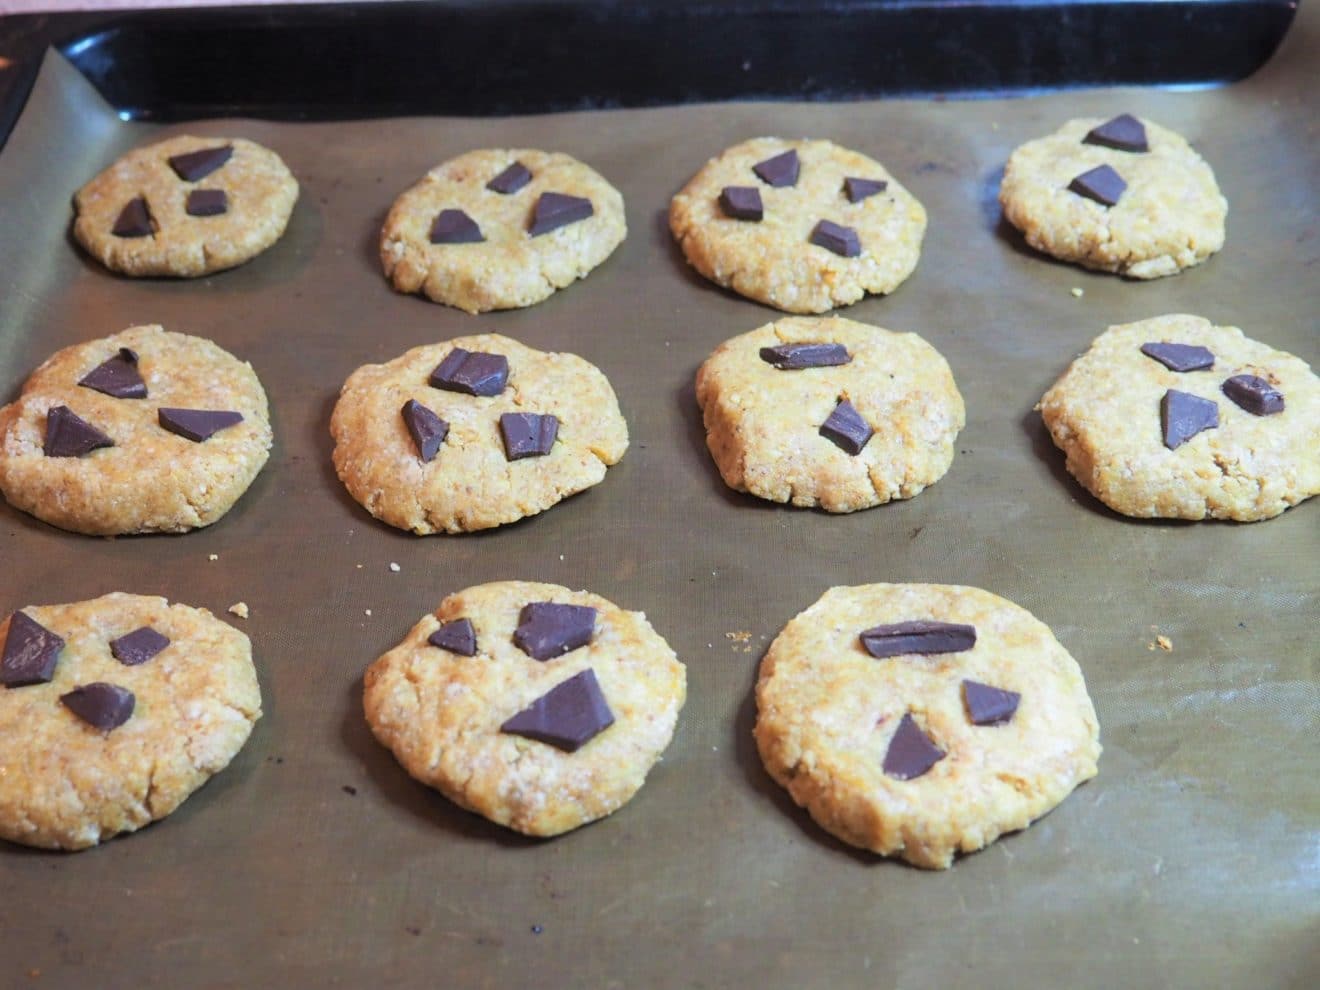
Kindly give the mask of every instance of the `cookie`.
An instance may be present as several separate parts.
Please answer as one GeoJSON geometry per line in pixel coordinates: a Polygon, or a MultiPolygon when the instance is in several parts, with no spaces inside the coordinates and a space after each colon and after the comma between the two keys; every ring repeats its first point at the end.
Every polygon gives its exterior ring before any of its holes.
{"type": "Polygon", "coordinates": [[[252,368],[208,340],[147,325],[60,350],[37,369],[27,381],[18,400],[0,409],[0,489],[11,505],[60,528],[95,535],[185,531],[209,525],[222,517],[246,490],[267,460],[272,441],[266,396],[252,368]]]}
{"type": "Polygon", "coordinates": [[[640,612],[627,611],[594,594],[549,584],[507,581],[475,586],[449,596],[411,630],[403,642],[375,661],[365,673],[364,708],[372,731],[415,779],[440,791],[460,806],[528,836],[554,836],[605,816],[629,802],[670,742],[686,692],[685,667],[640,612]]]}
{"type": "Polygon", "coordinates": [[[1108,328],[1068,369],[1036,405],[1056,446],[1065,452],[1067,469],[1086,489],[1115,511],[1128,516],[1200,520],[1208,517],[1248,522],[1270,518],[1320,492],[1320,381],[1303,360],[1246,337],[1237,327],[1216,326],[1200,316],[1174,314],[1108,328]]]}
{"type": "Polygon", "coordinates": [[[739,143],[708,162],[670,202],[669,226],[689,263],[705,277],[744,296],[792,313],[820,313],[856,302],[867,293],[890,293],[916,268],[926,224],[926,210],[883,166],[866,156],[826,141],[759,138],[739,143]]]}
{"type": "Polygon", "coordinates": [[[955,438],[966,421],[963,401],[944,357],[915,333],[897,333],[838,317],[788,317],[724,342],[702,365],[696,377],[696,397],[702,409],[709,449],[727,485],[768,500],[836,512],[850,512],[914,496],[943,476],[952,462],[955,438]]]}
{"type": "Polygon", "coordinates": [[[74,197],[74,236],[86,251],[111,270],[131,276],[197,277],[240,265],[273,245],[285,231],[298,194],[298,183],[277,154],[253,142],[243,139],[183,135],[129,152],[79,190],[74,197]]]}
{"type": "Polygon", "coordinates": [[[1069,120],[1053,135],[1026,143],[1013,152],[1004,171],[999,197],[1006,219],[1022,232],[1029,245],[1058,259],[1136,279],[1151,279],[1171,275],[1204,261],[1224,246],[1227,206],[1209,166],[1181,136],[1150,121],[1125,115],[1109,120],[1086,118],[1069,120]]]}
{"type": "Polygon", "coordinates": [[[586,275],[603,262],[626,237],[623,196],[592,168],[565,154],[525,149],[474,150],[437,166],[395,201],[383,225],[379,252],[386,277],[398,292],[424,294],[430,299],[471,313],[531,306],[586,275]]]}
{"type": "Polygon", "coordinates": [[[947,869],[956,853],[978,851],[1004,833],[1027,827],[1097,772],[1098,723],[1078,665],[1043,623],[1015,604],[977,588],[926,584],[874,584],[832,588],[782,629],[763,659],[756,689],[758,715],[753,735],[766,770],[822,828],[852,845],[930,869],[947,869]]]}
{"type": "Polygon", "coordinates": [[[25,607],[9,616],[0,627],[5,656],[0,671],[0,812],[0,838],[42,848],[78,850],[167,816],[212,776],[225,768],[246,742],[262,707],[248,638],[206,611],[148,596],[115,593],[73,604],[25,607]]]}
{"type": "Polygon", "coordinates": [[[354,498],[379,520],[420,535],[465,532],[499,526],[545,510],[566,497],[599,483],[628,447],[628,431],[613,390],[601,371],[577,355],[538,351],[500,334],[482,334],[415,348],[387,364],[360,367],[346,381],[332,415],[333,459],[338,475],[354,498]]]}

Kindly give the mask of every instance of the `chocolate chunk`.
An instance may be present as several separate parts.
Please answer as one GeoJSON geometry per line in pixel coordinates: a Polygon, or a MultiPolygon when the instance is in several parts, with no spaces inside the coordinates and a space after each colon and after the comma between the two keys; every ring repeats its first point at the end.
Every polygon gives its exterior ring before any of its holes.
{"type": "Polygon", "coordinates": [[[190,191],[186,199],[185,210],[189,216],[204,217],[226,214],[228,208],[228,200],[226,191],[218,189],[200,189],[190,191]]]}
{"type": "Polygon", "coordinates": [[[511,194],[521,189],[531,181],[532,173],[520,162],[515,161],[498,175],[487,183],[486,188],[492,191],[505,195],[511,194]]]}
{"type": "Polygon", "coordinates": [[[546,192],[540,196],[535,207],[529,233],[533,238],[569,224],[589,218],[593,215],[593,206],[589,199],[552,192],[546,192]]]}
{"type": "Polygon", "coordinates": [[[841,399],[826,421],[820,428],[819,432],[849,454],[855,456],[863,450],[874,432],[848,399],[841,399]]]}
{"type": "Polygon", "coordinates": [[[236,411],[205,410],[160,407],[158,411],[158,422],[164,429],[195,442],[203,442],[217,432],[242,422],[244,417],[236,411]]]}
{"type": "Polygon", "coordinates": [[[0,666],[0,682],[10,688],[46,683],[52,680],[60,652],[65,644],[64,639],[44,627],[20,611],[15,611],[11,617],[0,666]]]}
{"type": "Polygon", "coordinates": [[[424,463],[428,463],[435,457],[449,430],[449,424],[443,420],[433,411],[415,400],[410,399],[402,407],[402,416],[416,446],[419,456],[424,463]]]}
{"type": "Polygon", "coordinates": [[[74,413],[69,407],[61,405],[48,409],[43,450],[46,457],[81,457],[96,449],[111,447],[115,445],[110,437],[74,413]]]}
{"type": "Polygon", "coordinates": [[[915,620],[895,624],[879,625],[861,632],[860,637],[863,645],[873,657],[883,658],[907,654],[921,654],[926,655],[959,652],[971,649],[976,644],[977,634],[973,625],[924,620],[915,620]]]}
{"type": "Polygon", "coordinates": [[[586,669],[559,684],[501,725],[501,732],[522,736],[551,745],[565,752],[574,752],[602,731],[612,725],[615,720],[592,669],[586,669]]]}
{"type": "Polygon", "coordinates": [[[780,154],[760,162],[753,166],[753,170],[758,177],[772,187],[788,187],[795,186],[799,178],[800,164],[796,149],[791,149],[780,154]]]}
{"type": "Polygon", "coordinates": [[[540,662],[560,656],[589,643],[593,637],[597,611],[594,607],[535,601],[524,606],[519,615],[519,624],[514,633],[514,642],[528,655],[540,662]]]}
{"type": "Polygon", "coordinates": [[[484,242],[485,238],[478,224],[460,209],[444,209],[438,213],[431,227],[429,238],[431,244],[452,244],[484,242]]]}
{"type": "Polygon", "coordinates": [[[509,372],[508,359],[505,355],[482,352],[471,352],[456,346],[431,373],[428,383],[434,388],[487,397],[499,395],[506,386],[509,372]]]}
{"type": "Polygon", "coordinates": [[[94,682],[77,688],[60,696],[61,702],[80,718],[95,728],[105,731],[113,730],[126,722],[133,713],[135,705],[135,696],[131,691],[119,686],[103,682],[94,682]]]}
{"type": "Polygon", "coordinates": [[[511,461],[524,458],[549,454],[553,448],[559,425],[558,418],[551,414],[519,413],[505,413],[500,416],[500,427],[506,451],[506,458],[511,461]]]}
{"type": "Polygon", "coordinates": [[[1130,114],[1124,113],[1090,130],[1084,138],[1083,143],[1097,145],[1128,152],[1147,152],[1149,148],[1144,124],[1130,114]]]}
{"type": "Polygon", "coordinates": [[[89,372],[77,383],[81,386],[87,387],[115,398],[128,399],[144,398],[148,395],[147,389],[138,369],[138,354],[129,348],[120,348],[116,354],[89,372]]]}
{"type": "Polygon", "coordinates": [[[1214,354],[1208,349],[1199,345],[1190,345],[1168,342],[1149,342],[1141,346],[1141,352],[1162,364],[1170,370],[1181,373],[1197,370],[1212,368],[1214,364],[1214,354]]]}
{"type": "Polygon", "coordinates": [[[474,627],[469,619],[462,618],[445,623],[428,637],[428,643],[439,648],[464,656],[470,657],[475,655],[477,646],[474,627]]]}
{"type": "Polygon", "coordinates": [[[877,180],[854,177],[847,177],[844,181],[843,191],[850,202],[855,203],[862,201],[885,190],[888,184],[887,180],[877,180]]]}
{"type": "Polygon", "coordinates": [[[886,775],[904,781],[921,777],[947,754],[938,748],[916,723],[911,714],[907,713],[903,717],[891,741],[883,762],[883,770],[886,775]]]}
{"type": "Polygon", "coordinates": [[[752,222],[760,222],[763,218],[763,206],[758,188],[747,186],[725,186],[720,195],[719,202],[723,213],[733,219],[752,222]]]}
{"type": "Polygon", "coordinates": [[[166,648],[172,641],[149,626],[143,626],[121,637],[110,641],[109,646],[112,654],[118,661],[127,666],[136,666],[149,661],[166,648]]]}
{"type": "Polygon", "coordinates": [[[857,257],[860,253],[860,244],[858,236],[854,229],[826,220],[821,220],[814,227],[809,238],[810,242],[843,257],[857,257]]]}
{"type": "Polygon", "coordinates": [[[1116,205],[1128,185],[1110,165],[1104,164],[1080,174],[1069,183],[1068,190],[1108,207],[1116,205]]]}
{"type": "Polygon", "coordinates": [[[1164,445],[1171,451],[1201,432],[1218,426],[1218,408],[1216,402],[1187,393],[1171,389],[1166,391],[1161,401],[1161,418],[1164,445]]]}
{"type": "Polygon", "coordinates": [[[810,368],[845,365],[851,361],[851,356],[844,345],[835,343],[792,343],[760,348],[759,354],[762,360],[773,365],[780,370],[796,370],[810,368]]]}
{"type": "Polygon", "coordinates": [[[151,216],[147,202],[144,197],[138,197],[125,204],[112,228],[112,235],[123,238],[134,238],[152,236],[154,232],[151,216]]]}
{"type": "Polygon", "coordinates": [[[994,687],[964,678],[962,682],[964,702],[969,720],[977,726],[1001,725],[1011,721],[1018,707],[1021,697],[1020,693],[994,687]]]}
{"type": "Polygon", "coordinates": [[[1257,416],[1273,415],[1282,412],[1285,407],[1284,396],[1266,380],[1248,373],[1231,377],[1222,383],[1221,389],[1234,403],[1247,412],[1257,416]]]}
{"type": "Polygon", "coordinates": [[[220,168],[229,160],[233,152],[232,146],[227,145],[171,156],[168,160],[171,167],[182,181],[196,182],[220,168]]]}

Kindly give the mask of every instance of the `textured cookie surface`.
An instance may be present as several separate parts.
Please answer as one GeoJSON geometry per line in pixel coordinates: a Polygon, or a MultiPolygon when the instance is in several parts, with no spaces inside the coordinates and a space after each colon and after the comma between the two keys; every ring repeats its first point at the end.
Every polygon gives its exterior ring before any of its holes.
{"type": "Polygon", "coordinates": [[[1069,120],[1053,135],[1028,142],[1015,150],[1007,163],[999,196],[1006,218],[1023,233],[1030,246],[1062,260],[1139,279],[1168,276],[1206,260],[1224,245],[1227,204],[1217,185],[1211,168],[1179,134],[1143,119],[1147,151],[1126,151],[1084,141],[1089,131],[1106,123],[1098,117],[1069,120]],[[1068,188],[1078,176],[1108,164],[1127,185],[1115,205],[1108,206],[1068,188]]]}
{"type": "Polygon", "coordinates": [[[915,270],[926,225],[925,209],[883,166],[866,156],[826,141],[755,138],[730,148],[708,162],[670,202],[669,225],[689,263],[705,277],[744,296],[792,313],[819,313],[855,302],[868,293],[890,293],[915,270]],[[759,222],[735,219],[720,204],[725,187],[750,187],[758,192],[763,212],[759,222]],[[856,234],[858,253],[848,258],[812,241],[813,232],[822,220],[851,229],[856,234]],[[795,185],[772,186],[758,175],[753,166],[793,150],[800,166],[795,185]],[[849,177],[885,183],[883,190],[852,203],[844,188],[849,177]]]}
{"type": "Polygon", "coordinates": [[[695,391],[703,411],[708,447],[728,486],[773,501],[820,507],[832,512],[848,512],[915,495],[943,476],[952,462],[955,437],[966,421],[963,402],[947,363],[933,347],[914,334],[893,332],[842,318],[788,317],[725,342],[700,366],[695,391]],[[761,349],[796,343],[842,344],[851,359],[846,364],[781,371],[761,357],[761,349]],[[847,399],[874,432],[855,456],[820,432],[842,399],[847,399]]]}
{"type": "MultiPolygon", "coordinates": [[[[76,850],[164,817],[229,762],[243,746],[261,712],[261,700],[248,638],[206,611],[152,597],[115,593],[81,603],[24,607],[21,613],[64,640],[51,681],[0,690],[0,837],[32,846],[76,850]],[[91,683],[108,683],[132,691],[135,701],[131,717],[109,732],[95,728],[71,712],[60,696],[91,683]],[[115,658],[109,643],[146,626],[168,639],[169,645],[144,662],[128,665],[115,658]]],[[[0,625],[0,644],[10,636],[11,616],[0,625]]]]}
{"type": "Polygon", "coordinates": [[[757,689],[756,743],[767,770],[823,828],[850,844],[928,868],[948,868],[955,853],[977,851],[1002,834],[1028,826],[1097,772],[1098,723],[1078,665],[1043,624],[1015,604],[976,588],[917,584],[877,584],[833,588],[781,630],[762,663],[757,689]],[[973,625],[977,637],[972,649],[926,655],[905,653],[878,659],[863,647],[859,634],[877,626],[916,620],[973,625]],[[895,737],[904,722],[911,722],[942,755],[924,771],[904,778],[891,772],[895,737]],[[974,724],[968,711],[964,680],[1020,695],[1011,717],[997,724],[974,724]]]}
{"type": "Polygon", "coordinates": [[[196,277],[242,264],[273,245],[285,230],[298,195],[297,181],[276,153],[242,138],[218,138],[183,135],[128,153],[76,192],[74,234],[79,243],[105,266],[126,275],[196,277]],[[181,176],[171,164],[170,158],[225,148],[233,149],[225,162],[191,181],[181,176]],[[140,237],[114,234],[129,203],[142,198],[149,218],[140,237]],[[199,209],[199,199],[189,200],[194,193],[206,193],[209,204],[199,209]],[[217,213],[216,192],[224,193],[224,210],[217,213]]]}
{"type": "Polygon", "coordinates": [[[488,149],[469,152],[435,167],[396,200],[383,225],[379,252],[386,277],[399,292],[423,294],[431,299],[472,313],[529,306],[582,278],[604,261],[627,236],[622,195],[590,167],[565,154],[525,149],[488,149]],[[539,201],[547,193],[584,199],[590,202],[591,215],[540,234],[532,234],[539,201]],[[442,211],[461,210],[479,231],[482,239],[433,244],[432,229],[442,211]],[[530,173],[529,181],[509,193],[500,193],[487,186],[518,163],[530,173]]]}
{"type": "Polygon", "coordinates": [[[1300,358],[1252,340],[1235,327],[1217,326],[1198,316],[1175,314],[1108,328],[1041,399],[1038,408],[1056,445],[1067,454],[1067,470],[1089,491],[1117,512],[1136,517],[1254,521],[1272,517],[1320,492],[1320,380],[1300,358]],[[1165,446],[1160,409],[1164,395],[1172,389],[1216,404],[1218,426],[1200,431],[1172,450],[1165,446]],[[1224,393],[1225,381],[1244,374],[1262,379],[1283,396],[1283,411],[1254,416],[1224,393]],[[1178,373],[1142,352],[1143,345],[1166,343],[1205,347],[1213,356],[1213,367],[1178,373]]]}
{"type": "Polygon", "coordinates": [[[628,448],[628,430],[611,387],[601,371],[577,355],[537,351],[499,334],[482,334],[416,348],[387,364],[363,366],[352,374],[343,387],[331,420],[336,471],[354,498],[374,516],[391,525],[420,534],[464,532],[498,526],[543,511],[568,496],[597,484],[628,448]],[[508,360],[508,383],[498,395],[484,396],[444,390],[428,385],[430,374],[458,347],[471,353],[502,355],[508,360]],[[517,412],[554,415],[559,429],[550,454],[510,460],[501,434],[501,416],[517,412]],[[400,411],[410,399],[422,404],[447,425],[448,433],[431,461],[424,461],[400,411]]]}
{"type": "Polygon", "coordinates": [[[365,673],[364,707],[373,732],[415,779],[437,789],[459,805],[527,835],[553,836],[612,813],[632,798],[672,737],[686,691],[685,669],[642,613],[623,610],[597,595],[549,584],[509,581],[476,586],[446,597],[434,613],[421,619],[401,644],[375,661],[365,673]],[[557,686],[590,669],[614,721],[574,752],[501,730],[501,726],[557,686]],[[513,639],[524,605],[543,601],[596,608],[595,632],[589,643],[546,661],[534,660],[513,639]],[[443,625],[467,618],[475,633],[475,654],[467,657],[427,642],[443,625]]]}
{"type": "Polygon", "coordinates": [[[246,490],[267,460],[272,440],[266,396],[252,368],[208,340],[147,325],[63,349],[42,364],[27,381],[18,400],[0,410],[0,489],[12,505],[60,528],[96,535],[183,531],[208,525],[220,518],[246,490]],[[109,437],[115,444],[78,456],[46,456],[50,410],[62,406],[109,437]],[[147,391],[143,398],[118,398],[78,383],[117,354],[123,347],[137,354],[136,368],[147,391]],[[238,412],[243,421],[219,430],[200,443],[164,429],[159,419],[162,407],[238,412]]]}

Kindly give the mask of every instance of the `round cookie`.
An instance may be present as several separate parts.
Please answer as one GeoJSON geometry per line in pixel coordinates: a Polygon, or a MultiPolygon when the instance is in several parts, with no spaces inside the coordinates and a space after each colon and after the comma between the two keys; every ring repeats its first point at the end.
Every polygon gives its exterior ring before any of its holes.
{"type": "Polygon", "coordinates": [[[764,766],[821,827],[850,844],[927,868],[948,868],[956,852],[975,852],[1005,833],[1023,828],[1061,802],[1076,786],[1095,775],[1100,751],[1097,720],[1078,665],[1043,624],[1015,604],[977,588],[916,583],[834,587],[784,627],[763,659],[756,691],[758,714],[754,735],[764,766]],[[972,646],[964,630],[941,628],[942,624],[972,628],[972,646]]]}
{"type": "Polygon", "coordinates": [[[60,350],[37,369],[27,381],[18,400],[0,409],[0,490],[12,505],[62,529],[96,535],[186,531],[214,523],[244,493],[267,460],[272,441],[266,396],[252,368],[208,340],[147,325],[60,350]],[[228,415],[198,417],[198,411],[228,415]]]}
{"type": "Polygon", "coordinates": [[[387,364],[362,366],[346,380],[331,419],[336,472],[354,498],[379,520],[420,535],[463,532],[495,527],[543,511],[568,496],[599,483],[628,448],[628,430],[611,386],[601,371],[577,355],[538,351],[499,334],[482,334],[415,348],[387,364]],[[528,446],[512,447],[504,432],[506,417],[520,418],[528,414],[554,417],[554,427],[543,421],[520,421],[555,434],[539,433],[528,446]],[[457,367],[457,384],[434,384],[438,373],[448,374],[446,363],[457,367]],[[454,390],[476,380],[483,395],[454,390]],[[507,380],[498,372],[503,362],[507,380]]]}
{"type": "Polygon", "coordinates": [[[75,193],[74,236],[89,253],[108,268],[126,275],[196,277],[240,265],[273,245],[284,232],[298,195],[298,183],[277,154],[247,139],[182,135],[129,152],[75,193]]]}
{"type": "Polygon", "coordinates": [[[244,744],[261,712],[261,699],[248,638],[206,611],[148,596],[115,593],[73,604],[25,607],[0,624],[0,642],[5,643],[0,710],[0,838],[42,848],[77,850],[167,816],[213,775],[224,769],[244,744]],[[123,691],[131,692],[131,703],[124,704],[123,691]],[[111,685],[113,693],[90,685],[111,685]]]}
{"type": "Polygon", "coordinates": [[[896,333],[838,317],[788,317],[726,341],[701,365],[696,378],[696,397],[702,409],[709,449],[727,485],[768,500],[836,512],[850,512],[913,496],[943,476],[952,462],[955,438],[965,422],[964,404],[948,365],[938,351],[914,333],[896,333]],[[775,364],[800,364],[816,352],[799,348],[803,344],[833,345],[831,361],[849,358],[845,364],[782,369],[775,364]]]}
{"type": "Polygon", "coordinates": [[[449,596],[413,628],[402,643],[375,661],[365,673],[364,708],[372,731],[415,779],[436,789],[460,806],[519,832],[535,836],[555,836],[612,813],[632,798],[671,740],[686,691],[685,667],[640,612],[625,611],[597,595],[549,584],[507,581],[476,586],[449,596]],[[570,608],[547,610],[540,602],[570,608]]]}
{"type": "Polygon", "coordinates": [[[586,275],[606,260],[627,234],[622,195],[592,168],[565,154],[525,149],[474,150],[437,166],[395,201],[381,230],[380,255],[385,274],[398,292],[423,294],[430,299],[471,313],[531,306],[586,275]]]}
{"type": "Polygon", "coordinates": [[[856,302],[867,293],[891,293],[916,267],[926,226],[926,210],[882,165],[866,156],[826,141],[755,138],[730,148],[708,162],[670,202],[669,226],[689,263],[705,277],[744,296],[792,313],[819,313],[856,302]]]}
{"type": "Polygon", "coordinates": [[[1202,262],[1224,246],[1227,206],[1209,166],[1179,134],[1151,122],[1123,115],[1108,122],[1096,117],[1069,120],[1055,134],[1023,144],[1009,157],[998,195],[1007,220],[1021,231],[1031,246],[1058,259],[1138,279],[1150,279],[1171,275],[1202,262]]]}
{"type": "Polygon", "coordinates": [[[1252,521],[1270,518],[1320,492],[1320,381],[1303,360],[1250,339],[1237,327],[1215,326],[1200,316],[1174,314],[1108,328],[1068,369],[1036,405],[1057,447],[1067,453],[1066,468],[1086,489],[1115,511],[1127,516],[1252,521]],[[1244,376],[1278,395],[1278,412],[1251,412],[1228,394],[1247,382],[1244,376]],[[1213,364],[1178,372],[1142,349],[1168,354],[1171,344],[1175,358],[1181,352],[1201,359],[1173,361],[1174,366],[1213,364]],[[1170,411],[1174,435],[1166,436],[1165,422],[1170,411]],[[1218,424],[1203,429],[1211,418],[1218,424]]]}

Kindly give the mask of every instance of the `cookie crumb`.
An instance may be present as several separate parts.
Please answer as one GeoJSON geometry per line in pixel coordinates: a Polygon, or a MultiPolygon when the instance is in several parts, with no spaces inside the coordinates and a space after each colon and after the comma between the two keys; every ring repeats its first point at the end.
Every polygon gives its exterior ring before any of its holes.
{"type": "Polygon", "coordinates": [[[359,563],[356,564],[356,569],[361,569],[363,568],[363,564],[359,563]]]}
{"type": "Polygon", "coordinates": [[[390,562],[388,566],[390,571],[396,573],[400,572],[401,568],[399,564],[395,562],[390,562]]]}
{"type": "Polygon", "coordinates": [[[751,640],[752,634],[750,631],[742,630],[724,633],[725,637],[730,641],[732,648],[736,649],[741,646],[742,648],[741,652],[748,653],[752,650],[751,640]]]}
{"type": "Polygon", "coordinates": [[[1084,294],[1084,290],[1079,287],[1072,287],[1070,290],[1070,294],[1075,298],[1082,298],[1084,294]]]}
{"type": "Polygon", "coordinates": [[[349,785],[342,785],[341,790],[350,796],[356,796],[358,792],[356,787],[349,785]]]}
{"type": "Polygon", "coordinates": [[[1162,651],[1171,652],[1173,649],[1173,644],[1171,639],[1164,635],[1158,635],[1156,638],[1156,644],[1162,651]]]}
{"type": "Polygon", "coordinates": [[[372,617],[372,610],[369,608],[364,609],[364,615],[368,617],[372,617]]]}
{"type": "Polygon", "coordinates": [[[247,619],[250,614],[249,606],[244,601],[239,601],[229,607],[228,612],[242,619],[247,619]]]}
{"type": "Polygon", "coordinates": [[[215,553],[210,553],[208,559],[211,561],[218,561],[219,555],[215,553]]]}

